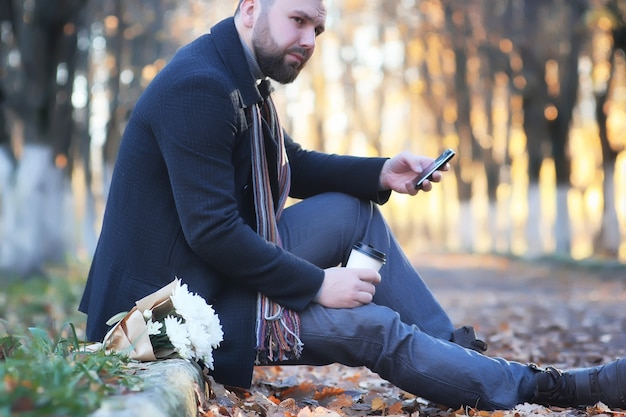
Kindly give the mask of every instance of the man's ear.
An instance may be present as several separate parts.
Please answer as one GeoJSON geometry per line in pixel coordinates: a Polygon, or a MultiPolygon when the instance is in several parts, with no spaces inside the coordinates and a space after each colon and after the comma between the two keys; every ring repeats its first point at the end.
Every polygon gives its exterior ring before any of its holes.
{"type": "Polygon", "coordinates": [[[244,26],[248,28],[252,28],[255,20],[255,9],[260,6],[257,0],[243,0],[240,5],[240,9],[239,11],[241,16],[241,20],[244,26]]]}

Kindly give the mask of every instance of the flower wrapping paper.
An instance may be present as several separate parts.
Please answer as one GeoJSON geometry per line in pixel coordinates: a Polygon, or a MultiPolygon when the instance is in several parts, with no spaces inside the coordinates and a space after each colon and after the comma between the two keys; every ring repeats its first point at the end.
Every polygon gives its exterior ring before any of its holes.
{"type": "Polygon", "coordinates": [[[132,359],[140,361],[154,361],[160,359],[165,359],[171,356],[175,353],[174,349],[160,349],[155,351],[150,340],[147,323],[144,317],[146,310],[150,310],[153,317],[163,317],[173,310],[173,305],[170,297],[177,284],[177,280],[173,280],[170,284],[147,296],[137,301],[135,306],[106,334],[102,342],[103,346],[106,351],[124,352],[132,359]]]}

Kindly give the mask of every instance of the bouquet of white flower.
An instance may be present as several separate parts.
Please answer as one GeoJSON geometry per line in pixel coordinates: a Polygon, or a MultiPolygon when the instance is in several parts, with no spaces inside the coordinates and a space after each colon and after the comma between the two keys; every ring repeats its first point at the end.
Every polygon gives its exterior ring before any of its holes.
{"type": "Polygon", "coordinates": [[[187,285],[176,279],[172,283],[158,291],[136,302],[136,306],[130,312],[120,313],[106,323],[110,325],[117,323],[107,334],[101,344],[105,350],[128,354],[132,359],[147,361],[176,357],[203,362],[206,367],[213,370],[213,350],[217,348],[223,339],[223,333],[219,319],[211,306],[201,296],[189,292],[187,285]]]}

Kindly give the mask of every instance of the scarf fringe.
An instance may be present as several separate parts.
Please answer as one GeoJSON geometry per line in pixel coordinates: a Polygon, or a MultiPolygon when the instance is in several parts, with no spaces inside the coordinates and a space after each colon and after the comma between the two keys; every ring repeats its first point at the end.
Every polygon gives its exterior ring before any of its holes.
{"type": "Polygon", "coordinates": [[[303,344],[299,336],[300,332],[300,324],[299,315],[287,309],[259,294],[257,302],[258,309],[257,332],[257,357],[256,364],[261,365],[277,361],[282,361],[299,358],[302,352],[303,344]]]}

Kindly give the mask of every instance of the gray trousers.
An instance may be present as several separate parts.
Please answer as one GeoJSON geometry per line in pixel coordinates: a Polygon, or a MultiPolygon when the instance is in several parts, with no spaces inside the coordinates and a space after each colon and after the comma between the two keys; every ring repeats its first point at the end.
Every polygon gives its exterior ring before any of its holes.
{"type": "Polygon", "coordinates": [[[301,338],[304,344],[303,354],[300,360],[288,364],[322,365],[336,363],[352,366],[364,366],[403,390],[437,403],[455,408],[463,405],[488,409],[509,409],[532,398],[535,387],[535,372],[525,364],[490,357],[462,347],[449,341],[454,327],[450,319],[404,254],[375,204],[338,193],[329,193],[307,199],[285,209],[279,223],[280,234],[284,247],[295,254],[323,268],[344,264],[354,243],[362,241],[386,253],[388,262],[379,270],[383,280],[378,286],[372,303],[361,307],[350,309],[332,309],[313,303],[301,313],[301,338]]]}

